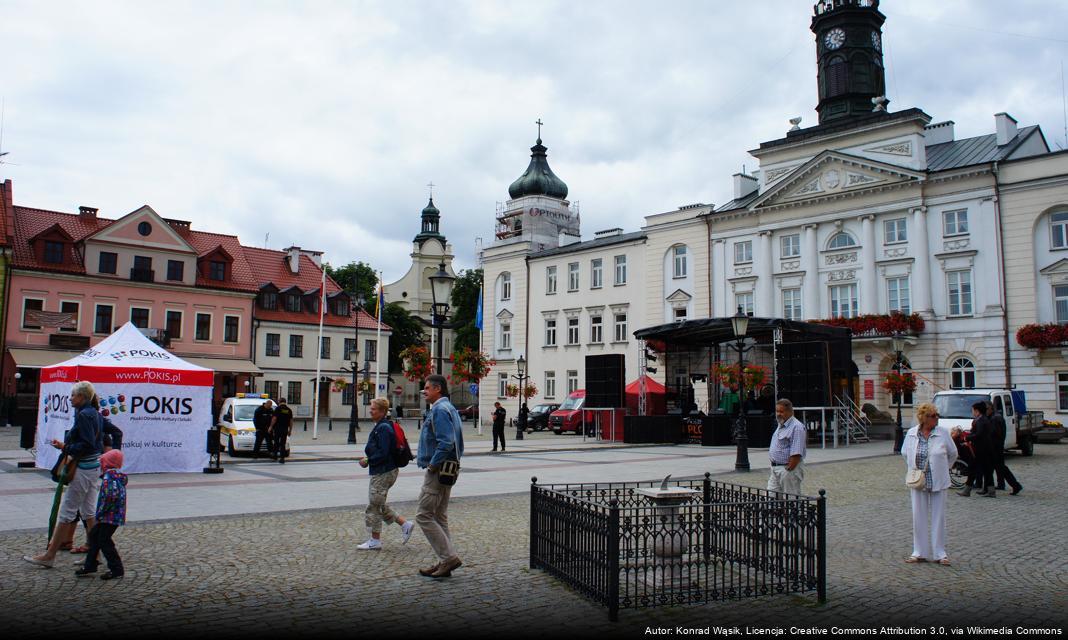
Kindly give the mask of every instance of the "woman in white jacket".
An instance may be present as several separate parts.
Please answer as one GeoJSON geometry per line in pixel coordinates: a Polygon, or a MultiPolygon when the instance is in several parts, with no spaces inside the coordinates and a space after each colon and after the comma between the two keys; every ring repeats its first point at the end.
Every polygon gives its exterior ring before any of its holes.
{"type": "Polygon", "coordinates": [[[945,427],[937,427],[939,415],[935,405],[926,402],[916,409],[918,424],[910,429],[905,437],[902,450],[908,470],[921,469],[925,471],[926,479],[924,488],[910,490],[912,503],[913,525],[913,554],[906,559],[907,563],[934,561],[942,565],[950,565],[945,549],[946,496],[950,487],[950,469],[957,459],[957,450],[950,433],[945,427]]]}

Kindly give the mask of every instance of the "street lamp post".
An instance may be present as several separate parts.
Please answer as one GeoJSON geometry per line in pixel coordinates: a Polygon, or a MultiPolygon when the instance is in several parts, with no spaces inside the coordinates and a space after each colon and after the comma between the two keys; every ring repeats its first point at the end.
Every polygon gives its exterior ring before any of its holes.
{"type": "Polygon", "coordinates": [[[744,354],[746,350],[744,344],[748,326],[749,318],[739,305],[737,314],[731,318],[732,329],[737,342],[736,348],[739,360],[738,391],[738,411],[735,426],[735,435],[737,450],[735,470],[747,472],[751,469],[748,457],[748,442],[747,423],[743,409],[744,379],[744,354]]]}
{"type": "Polygon", "coordinates": [[[519,408],[517,412],[516,422],[517,432],[515,438],[517,440],[523,440],[524,436],[525,426],[521,418],[525,401],[525,396],[526,386],[525,382],[527,378],[526,363],[525,357],[521,354],[516,361],[518,374],[511,376],[519,381],[520,396],[520,401],[519,408]]]}
{"type": "Polygon", "coordinates": [[[430,276],[432,298],[433,320],[433,325],[436,331],[436,358],[437,362],[436,373],[443,376],[443,354],[442,334],[450,307],[451,292],[456,278],[445,271],[445,264],[441,262],[437,273],[430,276]]]}
{"type": "Polygon", "coordinates": [[[354,339],[353,352],[349,354],[352,359],[350,363],[352,376],[351,385],[351,395],[352,401],[351,405],[349,429],[347,444],[357,444],[356,433],[360,430],[358,422],[357,387],[357,378],[359,346],[359,313],[365,302],[364,298],[360,295],[357,287],[358,279],[358,269],[354,274],[354,288],[353,313],[355,317],[354,328],[354,339]]]}
{"type": "MultiPolygon", "coordinates": [[[[903,393],[900,389],[897,394],[897,410],[895,431],[894,446],[893,453],[900,453],[903,443],[904,436],[902,422],[902,407],[903,393]]],[[[905,337],[899,332],[895,332],[892,337],[892,348],[895,353],[895,371],[900,375],[902,366],[904,343],[905,345],[905,337]]]]}

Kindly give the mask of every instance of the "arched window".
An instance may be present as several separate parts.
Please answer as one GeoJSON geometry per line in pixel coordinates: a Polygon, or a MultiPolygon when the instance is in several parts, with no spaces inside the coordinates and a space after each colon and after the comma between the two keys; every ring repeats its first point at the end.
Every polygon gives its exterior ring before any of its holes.
{"type": "Polygon", "coordinates": [[[1050,217],[1051,249],[1057,249],[1068,248],[1068,209],[1051,212],[1050,217]]]}
{"type": "Polygon", "coordinates": [[[972,360],[966,357],[959,357],[953,360],[950,369],[951,376],[950,385],[951,389],[966,389],[975,388],[975,366],[972,360]]]}
{"type": "Polygon", "coordinates": [[[855,240],[849,233],[843,231],[837,233],[831,237],[828,243],[828,250],[847,248],[858,246],[855,240]]]}
{"type": "Polygon", "coordinates": [[[826,70],[825,97],[832,97],[840,95],[847,92],[848,66],[845,60],[840,57],[835,57],[829,61],[826,70]]]}

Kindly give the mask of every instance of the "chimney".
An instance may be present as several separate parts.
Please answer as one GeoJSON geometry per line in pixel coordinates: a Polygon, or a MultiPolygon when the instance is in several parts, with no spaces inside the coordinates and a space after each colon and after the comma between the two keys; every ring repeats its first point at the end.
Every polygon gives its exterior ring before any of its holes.
{"type": "Polygon", "coordinates": [[[580,241],[580,236],[567,233],[566,231],[560,231],[558,238],[558,246],[565,246],[576,243],[580,241]]]}
{"type": "Polygon", "coordinates": [[[1006,145],[1016,137],[1018,131],[1017,122],[1012,116],[1004,112],[995,114],[996,128],[996,141],[998,146],[1006,145]]]}
{"type": "Polygon", "coordinates": [[[295,274],[299,272],[299,266],[301,251],[299,246],[292,246],[284,250],[287,252],[287,258],[290,271],[295,274]]]}
{"type": "Polygon", "coordinates": [[[932,124],[925,127],[926,146],[945,143],[954,141],[955,137],[955,125],[954,121],[946,121],[940,123],[932,124]]]}
{"type": "Polygon", "coordinates": [[[95,221],[97,217],[98,208],[85,206],[79,206],[79,219],[86,221],[95,221]]]}
{"type": "Polygon", "coordinates": [[[316,251],[302,251],[303,255],[309,257],[316,266],[322,268],[322,252],[316,251]]]}
{"type": "Polygon", "coordinates": [[[613,228],[595,232],[595,238],[600,238],[616,236],[621,235],[623,231],[622,228],[613,228]]]}
{"type": "Polygon", "coordinates": [[[733,174],[733,198],[736,200],[743,198],[755,192],[758,188],[758,181],[756,177],[741,173],[733,174]]]}

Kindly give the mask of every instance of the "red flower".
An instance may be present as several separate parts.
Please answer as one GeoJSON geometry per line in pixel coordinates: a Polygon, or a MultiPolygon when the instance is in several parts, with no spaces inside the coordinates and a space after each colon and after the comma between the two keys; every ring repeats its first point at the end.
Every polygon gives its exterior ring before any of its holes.
{"type": "Polygon", "coordinates": [[[1055,323],[1048,324],[1031,324],[1023,326],[1017,331],[1016,338],[1018,343],[1022,346],[1029,348],[1043,349],[1057,347],[1068,343],[1068,326],[1055,323]]]}
{"type": "Polygon", "coordinates": [[[849,318],[832,318],[817,321],[824,324],[849,328],[855,336],[862,336],[866,337],[891,335],[895,333],[916,334],[923,332],[925,328],[925,322],[919,314],[914,313],[910,315],[895,312],[888,315],[865,315],[849,318]]]}

